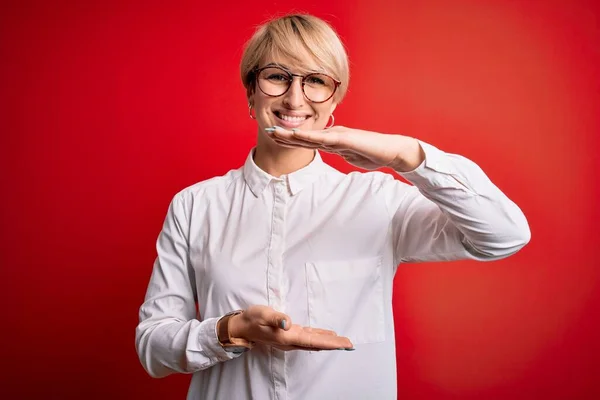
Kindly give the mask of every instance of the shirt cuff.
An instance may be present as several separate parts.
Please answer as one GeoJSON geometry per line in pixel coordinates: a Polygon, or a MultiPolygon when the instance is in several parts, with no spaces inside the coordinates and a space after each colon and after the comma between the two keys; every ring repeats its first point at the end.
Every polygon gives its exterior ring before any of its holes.
{"type": "Polygon", "coordinates": [[[219,342],[217,334],[217,322],[222,318],[218,317],[204,320],[201,326],[200,332],[198,336],[198,341],[200,346],[206,353],[208,357],[220,361],[227,361],[239,357],[242,353],[226,352],[219,342]]]}
{"type": "Polygon", "coordinates": [[[446,187],[450,186],[455,187],[457,182],[453,179],[448,179],[456,173],[451,161],[448,157],[446,153],[427,143],[418,140],[419,143],[425,154],[425,159],[418,167],[411,171],[405,172],[395,171],[401,176],[414,185],[422,189],[446,187]]]}

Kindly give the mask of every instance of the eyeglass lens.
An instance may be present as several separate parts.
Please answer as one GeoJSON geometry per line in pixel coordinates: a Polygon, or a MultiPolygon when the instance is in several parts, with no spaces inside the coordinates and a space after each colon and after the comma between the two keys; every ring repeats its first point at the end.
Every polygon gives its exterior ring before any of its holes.
{"type": "MultiPolygon", "coordinates": [[[[293,80],[293,76],[287,71],[281,68],[275,67],[270,67],[260,71],[258,78],[258,83],[261,91],[270,96],[279,96],[284,94],[289,88],[293,80]]],[[[318,73],[315,73],[304,76],[302,88],[307,99],[313,102],[322,102],[328,100],[333,94],[336,88],[335,80],[327,75],[318,73]]]]}

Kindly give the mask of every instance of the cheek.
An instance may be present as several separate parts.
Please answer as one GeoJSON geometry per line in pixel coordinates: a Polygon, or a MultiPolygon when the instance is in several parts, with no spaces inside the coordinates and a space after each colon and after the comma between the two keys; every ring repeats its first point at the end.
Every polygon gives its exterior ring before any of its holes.
{"type": "Polygon", "coordinates": [[[270,110],[271,106],[271,102],[270,99],[264,99],[266,98],[255,96],[254,110],[256,118],[259,128],[263,128],[274,125],[274,118],[270,110]]]}
{"type": "Polygon", "coordinates": [[[260,97],[255,99],[255,108],[257,112],[264,115],[265,114],[270,114],[270,109],[271,103],[270,99],[265,99],[264,97],[260,97]]]}
{"type": "Polygon", "coordinates": [[[329,120],[330,111],[330,107],[317,107],[319,108],[314,108],[315,122],[315,124],[322,128],[326,126],[329,120]]]}

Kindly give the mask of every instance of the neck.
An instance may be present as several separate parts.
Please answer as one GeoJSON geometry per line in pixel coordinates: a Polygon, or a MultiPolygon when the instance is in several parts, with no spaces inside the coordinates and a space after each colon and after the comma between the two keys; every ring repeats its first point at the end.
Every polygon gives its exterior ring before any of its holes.
{"type": "Polygon", "coordinates": [[[268,138],[263,138],[259,135],[257,146],[254,155],[254,162],[260,169],[273,176],[278,178],[282,175],[285,175],[294,172],[307,166],[315,158],[315,151],[311,149],[297,148],[287,148],[279,146],[268,138]]]}

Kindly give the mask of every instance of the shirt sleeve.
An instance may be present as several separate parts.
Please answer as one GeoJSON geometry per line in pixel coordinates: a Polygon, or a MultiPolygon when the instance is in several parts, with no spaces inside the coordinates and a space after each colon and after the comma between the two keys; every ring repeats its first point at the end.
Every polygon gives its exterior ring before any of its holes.
{"type": "Polygon", "coordinates": [[[225,351],[219,343],[217,338],[216,325],[219,318],[211,318],[199,321],[196,308],[196,291],[194,273],[189,261],[188,252],[189,213],[185,209],[183,200],[177,195],[171,203],[162,229],[157,240],[157,255],[144,301],[139,312],[139,324],[136,329],[136,348],[140,361],[147,372],[153,377],[163,377],[173,373],[192,373],[240,356],[240,354],[225,351]]]}
{"type": "Polygon", "coordinates": [[[412,171],[399,174],[415,186],[407,185],[390,177],[384,184],[387,204],[391,212],[392,222],[391,227],[396,265],[402,262],[448,261],[462,259],[474,259],[482,261],[489,261],[508,257],[523,248],[530,241],[530,230],[526,219],[520,208],[493,184],[479,166],[462,156],[446,153],[427,143],[419,142],[425,153],[425,161],[412,171]]]}

